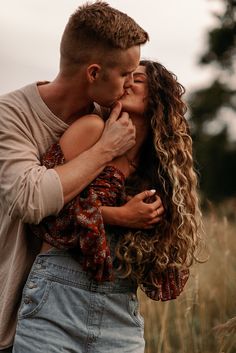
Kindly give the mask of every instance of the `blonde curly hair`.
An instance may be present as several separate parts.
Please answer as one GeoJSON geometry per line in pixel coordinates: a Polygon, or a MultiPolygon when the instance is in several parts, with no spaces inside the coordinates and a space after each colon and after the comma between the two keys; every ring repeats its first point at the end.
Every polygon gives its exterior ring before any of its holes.
{"type": "Polygon", "coordinates": [[[145,116],[150,122],[150,128],[148,136],[142,148],[139,166],[134,174],[127,179],[127,193],[133,195],[145,189],[156,189],[162,200],[166,211],[162,221],[155,226],[151,231],[131,231],[127,233],[120,239],[116,248],[116,254],[120,264],[119,269],[124,277],[130,276],[135,278],[139,284],[150,285],[157,287],[157,275],[171,267],[178,268],[188,267],[192,264],[201,239],[199,231],[201,222],[201,213],[198,206],[197,177],[193,167],[192,144],[188,124],[184,116],[187,109],[182,97],[185,91],[184,87],[177,81],[177,77],[158,62],[142,61],[139,64],[145,66],[148,79],[149,102],[145,116]]]}

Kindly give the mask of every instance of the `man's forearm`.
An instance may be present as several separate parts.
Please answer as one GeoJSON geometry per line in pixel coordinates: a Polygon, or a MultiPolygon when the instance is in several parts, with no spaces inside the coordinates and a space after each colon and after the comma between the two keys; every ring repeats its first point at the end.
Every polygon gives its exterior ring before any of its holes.
{"type": "Polygon", "coordinates": [[[72,160],[62,165],[56,166],[55,169],[59,176],[62,185],[64,200],[65,204],[71,200],[77,195],[92,181],[93,181],[106,165],[112,159],[112,155],[97,144],[88,150],[82,153],[78,156],[72,160]]]}

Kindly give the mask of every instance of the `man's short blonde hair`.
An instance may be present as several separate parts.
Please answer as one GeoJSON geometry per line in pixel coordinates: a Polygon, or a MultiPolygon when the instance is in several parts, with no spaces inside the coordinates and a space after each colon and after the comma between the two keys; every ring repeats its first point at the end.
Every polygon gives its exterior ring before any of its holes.
{"type": "Polygon", "coordinates": [[[88,62],[94,57],[98,60],[103,58],[107,55],[111,54],[119,49],[124,50],[128,48],[146,43],[149,38],[148,33],[141,28],[133,19],[126,14],[116,9],[111,7],[106,2],[98,1],[94,3],[87,3],[79,7],[71,16],[67,24],[62,37],[60,50],[61,56],[61,66],[68,65],[83,64],[88,62]]]}

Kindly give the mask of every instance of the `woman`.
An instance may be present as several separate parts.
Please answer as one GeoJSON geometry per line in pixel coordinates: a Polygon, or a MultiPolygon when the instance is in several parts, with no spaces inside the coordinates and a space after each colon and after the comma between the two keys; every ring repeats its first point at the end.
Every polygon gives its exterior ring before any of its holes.
{"type": "MultiPolygon", "coordinates": [[[[181,99],[184,89],[177,81],[175,76],[168,71],[159,63],[141,60],[140,65],[134,73],[134,84],[121,99],[123,110],[128,112],[136,129],[136,145],[126,154],[114,160],[84,192],[65,207],[57,218],[48,217],[37,227],[32,227],[33,231],[53,246],[64,250],[50,249],[38,256],[24,289],[13,353],[28,353],[30,345],[34,347],[34,352],[46,351],[51,352],[65,351],[82,352],[144,352],[143,322],[138,310],[136,291],[138,284],[150,298],[157,300],[166,300],[176,298],[182,290],[188,276],[188,267],[192,264],[199,240],[198,225],[200,215],[196,190],[196,176],[193,170],[192,151],[192,143],[184,116],[186,108],[181,99]],[[144,231],[127,230],[120,227],[103,225],[102,216],[106,211],[107,206],[116,206],[124,203],[128,197],[146,189],[155,189],[162,199],[166,210],[165,219],[156,226],[144,231]],[[54,307],[55,317],[49,317],[48,309],[54,307]],[[41,331],[47,332],[47,338],[41,331]]],[[[49,168],[72,158],[95,143],[100,136],[104,127],[103,121],[98,116],[92,115],[78,119],[64,134],[57,145],[52,146],[44,158],[44,164],[49,168]]]]}

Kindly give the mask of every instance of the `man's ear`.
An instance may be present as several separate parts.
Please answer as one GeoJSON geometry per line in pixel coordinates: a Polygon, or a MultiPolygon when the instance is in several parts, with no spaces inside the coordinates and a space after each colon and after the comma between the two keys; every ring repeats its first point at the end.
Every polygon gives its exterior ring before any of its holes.
{"type": "Polygon", "coordinates": [[[91,82],[95,81],[98,77],[100,73],[101,69],[100,65],[96,64],[92,64],[87,67],[87,75],[90,82],[91,82]]]}

